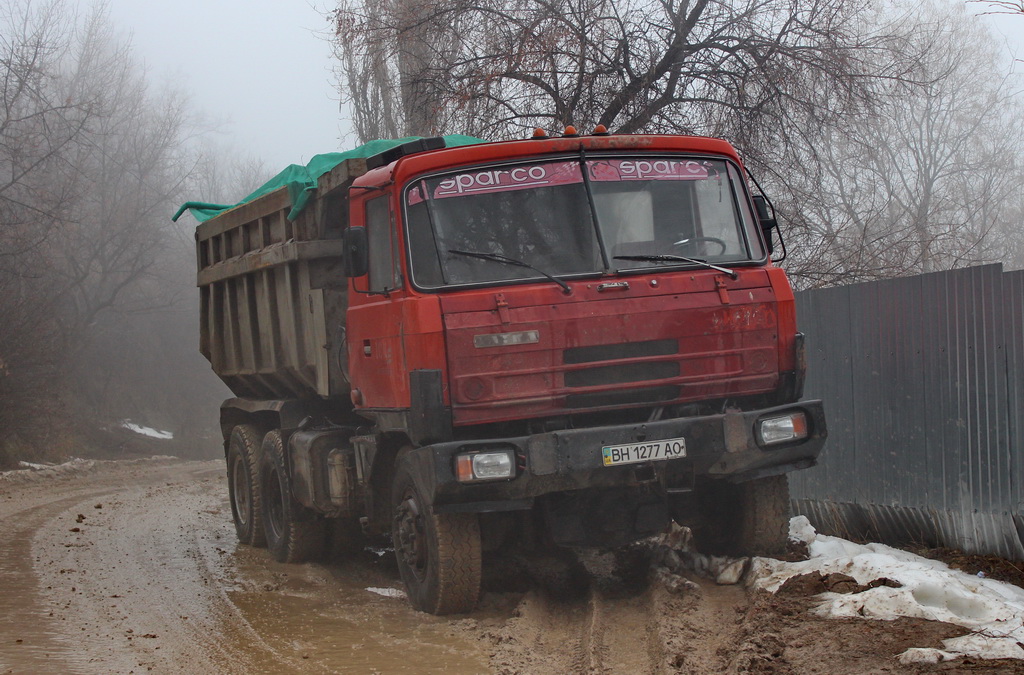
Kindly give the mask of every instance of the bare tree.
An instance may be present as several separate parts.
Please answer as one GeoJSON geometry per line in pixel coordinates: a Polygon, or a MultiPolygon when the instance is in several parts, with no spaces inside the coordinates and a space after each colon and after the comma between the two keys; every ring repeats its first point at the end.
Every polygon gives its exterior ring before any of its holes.
{"type": "Polygon", "coordinates": [[[566,125],[603,125],[618,133],[712,131],[728,118],[748,125],[763,123],[794,107],[809,106],[831,114],[858,104],[866,78],[901,74],[892,70],[893,60],[879,73],[874,53],[888,49],[887,39],[865,30],[854,3],[844,0],[744,0],[738,3],[727,0],[485,0],[481,2],[422,0],[342,0],[333,16],[340,93],[352,105],[356,133],[362,140],[399,133],[465,132],[497,137],[516,136],[535,126],[559,130],[566,125]]]}
{"type": "MultiPolygon", "coordinates": [[[[387,11],[388,0],[366,0],[362,13],[338,14],[335,19],[339,38],[332,44],[338,63],[337,74],[346,84],[342,94],[342,100],[351,104],[353,126],[358,138],[364,141],[377,138],[395,138],[408,135],[404,107],[396,85],[397,76],[393,55],[393,46],[382,41],[363,41],[356,50],[343,43],[347,37],[361,35],[366,32],[377,34],[386,31],[390,17],[387,11]]],[[[421,131],[433,131],[432,127],[421,131]]]]}
{"type": "MultiPolygon", "coordinates": [[[[195,168],[190,174],[186,191],[192,200],[216,203],[234,203],[255,190],[273,176],[276,171],[271,171],[263,161],[257,157],[240,153],[234,148],[205,139],[199,144],[195,168]]],[[[194,235],[192,229],[196,222],[189,217],[182,221],[182,231],[187,230],[189,245],[194,247],[194,235]],[[185,226],[186,221],[191,225],[185,226]]]]}
{"type": "Polygon", "coordinates": [[[995,39],[961,8],[925,6],[919,24],[906,34],[907,51],[919,54],[911,78],[881,82],[873,112],[849,117],[840,124],[818,125],[809,119],[798,151],[779,167],[772,182],[778,192],[789,195],[783,210],[799,246],[793,246],[789,269],[803,285],[815,286],[954,268],[1002,259],[1017,227],[1024,181],[1019,159],[1024,149],[1024,115],[1013,76],[1001,74],[995,39]]]}
{"type": "Polygon", "coordinates": [[[52,309],[60,298],[61,287],[51,276],[53,238],[73,208],[73,192],[65,181],[54,179],[64,173],[67,161],[95,114],[93,100],[61,97],[59,90],[60,67],[76,31],[69,10],[61,0],[35,3],[23,0],[5,4],[0,11],[0,316],[4,317],[0,325],[0,464],[16,437],[27,437],[38,443],[49,437],[50,425],[38,425],[39,412],[55,412],[60,405],[55,394],[60,378],[60,331],[52,309]]]}
{"type": "Polygon", "coordinates": [[[969,3],[984,5],[990,8],[982,14],[1024,14],[1024,1],[1020,0],[968,0],[969,3]]]}
{"type": "MultiPolygon", "coordinates": [[[[116,41],[104,14],[92,16],[80,41],[82,45],[67,83],[70,95],[95,96],[102,104],[102,113],[90,125],[84,142],[78,144],[71,160],[75,174],[70,177],[76,193],[76,207],[68,227],[62,228],[58,242],[60,262],[56,269],[64,286],[63,318],[67,335],[82,336],[103,311],[126,299],[126,291],[153,270],[171,233],[167,216],[182,198],[182,189],[195,161],[184,137],[189,133],[188,111],[176,91],[153,94],[125,44],[116,41]]],[[[147,302],[163,302],[152,297],[147,302]]]]}
{"type": "Polygon", "coordinates": [[[188,399],[201,400],[220,385],[212,376],[202,385],[206,367],[193,357],[195,326],[187,317],[196,316],[192,240],[168,219],[185,197],[199,159],[192,116],[178,91],[153,91],[131,53],[130,46],[113,33],[104,5],[81,17],[64,1],[18,0],[0,9],[0,317],[0,465],[12,454],[59,456],[65,448],[60,440],[128,414],[171,420],[176,428],[190,428],[188,399]],[[168,395],[166,388],[173,381],[196,386],[182,394],[168,395]]]}

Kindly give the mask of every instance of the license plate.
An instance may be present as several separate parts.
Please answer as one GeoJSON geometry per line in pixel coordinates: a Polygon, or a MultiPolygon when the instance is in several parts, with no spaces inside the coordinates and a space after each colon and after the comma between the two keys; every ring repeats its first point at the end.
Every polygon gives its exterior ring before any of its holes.
{"type": "Polygon", "coordinates": [[[685,439],[681,438],[677,438],[602,447],[603,465],[608,466],[674,459],[686,456],[685,439]]]}

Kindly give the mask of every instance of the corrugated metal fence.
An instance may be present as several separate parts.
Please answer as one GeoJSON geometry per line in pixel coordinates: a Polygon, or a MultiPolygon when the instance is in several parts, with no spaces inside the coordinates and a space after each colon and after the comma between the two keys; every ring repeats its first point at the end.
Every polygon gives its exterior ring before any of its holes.
{"type": "Polygon", "coordinates": [[[899,544],[919,543],[1024,559],[1024,455],[1024,272],[1003,272],[1001,264],[797,293],[799,325],[807,336],[808,376],[805,397],[824,399],[830,434],[820,466],[790,475],[796,512],[806,514],[820,531],[899,544]]]}

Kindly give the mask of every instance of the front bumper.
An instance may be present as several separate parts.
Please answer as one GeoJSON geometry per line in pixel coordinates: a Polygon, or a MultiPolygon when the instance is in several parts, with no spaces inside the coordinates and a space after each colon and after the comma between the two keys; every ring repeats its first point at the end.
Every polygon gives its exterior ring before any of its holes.
{"type": "Polygon", "coordinates": [[[815,400],[751,411],[662,420],[647,423],[564,430],[519,437],[446,442],[412,450],[417,482],[439,511],[504,511],[531,508],[534,498],[547,494],[591,488],[661,483],[667,490],[686,490],[698,477],[721,478],[739,482],[814,465],[828,435],[822,403],[815,400]],[[466,451],[511,448],[516,456],[516,475],[512,479],[461,484],[455,476],[455,456],[466,451]],[[601,447],[682,437],[686,439],[687,457],[619,466],[603,466],[601,447]],[[754,428],[759,420],[798,410],[807,414],[808,436],[802,440],[765,448],[759,444],[754,428]]]}

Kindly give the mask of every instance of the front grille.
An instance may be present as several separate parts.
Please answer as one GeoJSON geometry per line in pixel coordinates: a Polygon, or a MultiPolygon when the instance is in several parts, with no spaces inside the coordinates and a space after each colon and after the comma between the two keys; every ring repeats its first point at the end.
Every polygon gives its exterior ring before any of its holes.
{"type": "Polygon", "coordinates": [[[673,400],[679,397],[681,389],[677,386],[663,386],[648,388],[587,393],[571,394],[566,397],[566,408],[585,408],[639,404],[646,404],[673,400]]]}
{"type": "Polygon", "coordinates": [[[665,379],[679,376],[679,362],[671,361],[669,362],[649,362],[601,366],[566,372],[564,376],[564,382],[567,387],[581,387],[665,379]]]}
{"type": "Polygon", "coordinates": [[[569,365],[604,361],[678,354],[678,341],[674,339],[661,340],[568,348],[563,353],[563,362],[569,365]]]}

